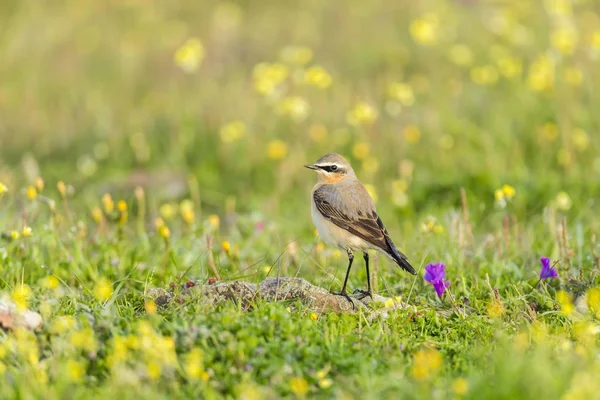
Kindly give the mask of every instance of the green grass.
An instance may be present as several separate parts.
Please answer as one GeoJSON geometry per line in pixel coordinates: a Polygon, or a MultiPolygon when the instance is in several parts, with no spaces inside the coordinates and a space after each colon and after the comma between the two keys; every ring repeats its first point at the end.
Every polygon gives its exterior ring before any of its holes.
{"type": "MultiPolygon", "coordinates": [[[[330,2],[127,2],[66,1],[54,4],[13,0],[0,3],[0,74],[0,180],[9,190],[0,197],[0,292],[42,314],[45,325],[36,332],[0,331],[1,398],[161,398],[182,397],[259,399],[289,397],[348,398],[597,399],[600,306],[598,257],[600,146],[598,107],[600,39],[599,6],[590,0],[494,3],[472,1],[330,2]],[[301,166],[333,150],[346,156],[377,198],[378,211],[394,240],[420,272],[413,278],[380,256],[373,267],[377,293],[400,298],[406,308],[382,316],[318,314],[297,302],[268,303],[258,300],[249,312],[232,303],[208,306],[193,297],[158,309],[143,296],[149,288],[168,288],[215,277],[259,282],[268,276],[299,276],[328,289],[340,288],[346,264],[344,254],[319,242],[310,219],[309,196],[315,175],[301,166]],[[451,286],[442,301],[422,278],[426,263],[445,262],[451,286]],[[536,286],[542,255],[556,260],[559,277],[536,286]],[[503,206],[494,194],[506,184],[516,192],[503,206]],[[329,78],[315,77],[311,65],[324,68],[329,78]],[[40,176],[45,188],[28,195],[40,176]],[[110,193],[113,210],[102,199],[110,193]]],[[[360,256],[349,281],[351,290],[367,285],[360,256]]]]}

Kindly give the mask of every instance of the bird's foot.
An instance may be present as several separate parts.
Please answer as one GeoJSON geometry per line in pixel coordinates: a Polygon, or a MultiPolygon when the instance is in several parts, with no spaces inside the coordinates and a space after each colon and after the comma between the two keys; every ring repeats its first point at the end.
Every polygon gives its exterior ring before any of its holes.
{"type": "Polygon", "coordinates": [[[370,297],[372,301],[373,299],[374,301],[371,291],[359,289],[355,289],[357,290],[354,290],[353,294],[360,294],[360,296],[358,299],[358,300],[362,300],[367,297],[370,297]]]}
{"type": "Polygon", "coordinates": [[[355,306],[353,301],[345,290],[340,292],[331,292],[331,294],[344,297],[347,301],[349,301],[352,306],[352,309],[355,309],[355,306]]]}

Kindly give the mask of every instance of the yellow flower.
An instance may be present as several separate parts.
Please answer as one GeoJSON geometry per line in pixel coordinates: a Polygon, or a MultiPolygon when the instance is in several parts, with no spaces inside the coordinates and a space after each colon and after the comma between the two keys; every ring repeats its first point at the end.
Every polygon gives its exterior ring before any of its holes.
{"type": "Polygon", "coordinates": [[[310,313],[309,315],[309,319],[314,321],[315,320],[319,319],[318,318],[318,314],[317,314],[313,312],[314,313],[310,313]]]}
{"type": "Polygon", "coordinates": [[[246,134],[246,128],[245,123],[239,120],[235,120],[224,125],[220,129],[220,135],[222,143],[232,143],[236,141],[246,134]]]}
{"type": "Polygon", "coordinates": [[[406,126],[403,131],[403,134],[406,141],[408,143],[414,144],[419,142],[420,141],[421,133],[419,128],[415,125],[410,124],[406,126]]]}
{"type": "Polygon", "coordinates": [[[110,194],[107,193],[103,195],[102,201],[105,212],[108,214],[112,213],[114,209],[114,202],[110,194]]]}
{"type": "Polygon", "coordinates": [[[4,184],[1,181],[0,184],[0,197],[5,193],[8,191],[8,187],[4,184]]]}
{"type": "Polygon", "coordinates": [[[459,396],[464,396],[462,395],[468,394],[467,393],[469,389],[469,385],[467,380],[463,378],[458,378],[453,381],[452,385],[452,389],[455,394],[459,396]]]}
{"type": "Polygon", "coordinates": [[[521,76],[523,67],[522,68],[522,63],[520,59],[516,57],[507,56],[507,57],[502,58],[497,61],[497,65],[500,72],[505,78],[510,79],[515,78],[521,76]]]}
{"type": "Polygon", "coordinates": [[[186,374],[190,379],[195,380],[202,380],[207,381],[209,377],[207,373],[204,371],[202,363],[203,363],[203,355],[202,350],[195,348],[189,352],[184,367],[186,374]]]}
{"type": "Polygon", "coordinates": [[[102,210],[98,207],[94,207],[91,212],[92,219],[98,224],[102,221],[103,217],[103,215],[102,210]]]}
{"type": "Polygon", "coordinates": [[[505,312],[505,311],[504,307],[502,303],[499,299],[494,298],[490,302],[487,307],[487,311],[488,315],[492,318],[499,318],[503,316],[505,312]]]}
{"type": "Polygon", "coordinates": [[[369,144],[364,142],[359,142],[361,143],[356,143],[353,147],[353,154],[357,159],[362,160],[366,159],[370,154],[370,146],[369,144]]]}
{"type": "Polygon", "coordinates": [[[474,57],[472,52],[470,48],[463,44],[455,44],[450,47],[448,52],[448,56],[451,61],[455,64],[459,66],[468,66],[472,64],[474,57]]]}
{"type": "Polygon", "coordinates": [[[96,284],[93,290],[94,295],[97,300],[101,302],[105,302],[112,296],[113,290],[112,283],[105,278],[100,278],[96,284]]]}
{"type": "Polygon", "coordinates": [[[218,215],[213,215],[215,214],[208,216],[208,222],[211,227],[217,229],[215,228],[219,228],[220,224],[220,219],[218,215]]]}
{"type": "Polygon", "coordinates": [[[307,69],[304,75],[304,80],[306,83],[322,89],[328,88],[332,83],[332,79],[326,69],[320,66],[316,65],[311,67],[307,69]]]}
{"type": "Polygon", "coordinates": [[[400,208],[404,208],[408,206],[409,202],[409,197],[407,193],[403,192],[394,191],[392,194],[392,201],[396,206],[400,208]]]}
{"type": "Polygon", "coordinates": [[[67,193],[66,185],[63,181],[59,181],[57,184],[57,189],[59,193],[62,198],[65,198],[67,193]]]}
{"type": "Polygon", "coordinates": [[[361,102],[356,104],[352,110],[348,113],[347,119],[348,123],[355,126],[366,125],[371,125],[379,118],[379,113],[376,108],[365,102],[361,102]]]}
{"type": "Polygon", "coordinates": [[[223,241],[221,245],[222,250],[228,253],[231,251],[231,244],[227,241],[223,241]]]}
{"type": "Polygon", "coordinates": [[[494,66],[490,65],[484,65],[486,66],[475,67],[471,69],[470,73],[472,81],[477,84],[484,86],[488,85],[492,85],[498,81],[499,75],[497,70],[494,66]]]}
{"type": "Polygon", "coordinates": [[[85,374],[86,370],[85,364],[82,362],[76,361],[72,359],[68,359],[66,363],[66,370],[67,374],[66,374],[68,378],[71,382],[78,383],[82,381],[85,374]]]}
{"type": "Polygon", "coordinates": [[[52,275],[47,275],[42,281],[41,286],[48,289],[52,290],[56,290],[60,286],[60,282],[56,276],[52,275]]]}
{"type": "Polygon", "coordinates": [[[290,388],[292,392],[293,393],[298,396],[303,396],[307,393],[309,388],[308,383],[305,378],[299,377],[295,377],[290,380],[290,388]]]}
{"type": "Polygon", "coordinates": [[[162,373],[162,369],[160,364],[154,361],[149,361],[146,366],[147,370],[147,374],[148,378],[152,380],[156,380],[160,378],[162,373]]]}
{"type": "Polygon", "coordinates": [[[177,206],[171,203],[164,203],[166,204],[161,205],[159,211],[162,217],[166,220],[171,220],[177,213],[177,206]]]}
{"type": "Polygon", "coordinates": [[[387,92],[389,97],[400,102],[404,106],[410,106],[414,104],[415,99],[413,90],[410,84],[405,83],[401,82],[392,82],[388,85],[387,92]]]}
{"type": "Polygon", "coordinates": [[[440,368],[442,364],[442,356],[436,349],[430,348],[426,348],[418,351],[414,356],[413,361],[413,365],[411,369],[411,374],[415,380],[420,381],[431,378],[440,368]]]}
{"type": "Polygon", "coordinates": [[[21,311],[26,309],[30,298],[32,293],[30,287],[27,285],[21,284],[14,289],[11,296],[17,307],[21,311]]]}
{"type": "Polygon", "coordinates": [[[123,200],[119,200],[117,204],[117,208],[120,212],[124,212],[127,211],[128,207],[126,202],[123,200]]]}
{"type": "Polygon", "coordinates": [[[320,370],[316,372],[316,378],[320,380],[326,378],[327,375],[331,369],[331,367],[330,365],[326,365],[325,367],[320,370]]]}
{"type": "Polygon", "coordinates": [[[555,199],[555,203],[557,208],[560,210],[564,211],[568,211],[571,207],[572,205],[572,201],[568,193],[562,191],[557,194],[557,195],[555,199]]]}
{"type": "Polygon", "coordinates": [[[328,378],[323,378],[325,379],[320,379],[318,383],[319,383],[319,387],[323,389],[327,389],[331,387],[333,384],[333,383],[332,379],[328,378]]]}
{"type": "Polygon", "coordinates": [[[186,224],[191,225],[194,221],[195,216],[193,204],[191,200],[183,200],[180,204],[180,211],[182,218],[186,224]]]}
{"type": "Polygon", "coordinates": [[[530,66],[527,80],[530,88],[535,91],[543,91],[552,89],[554,87],[555,73],[555,67],[553,61],[547,56],[543,55],[538,57],[534,63],[530,66]]]}
{"type": "Polygon", "coordinates": [[[292,96],[288,97],[284,97],[278,105],[277,109],[280,115],[288,116],[295,121],[298,122],[305,120],[308,116],[310,112],[310,105],[304,98],[297,96],[292,96]]]}
{"type": "Polygon", "coordinates": [[[32,234],[32,228],[28,226],[24,226],[22,230],[22,236],[25,237],[30,237],[32,234]]]}
{"type": "Polygon", "coordinates": [[[41,177],[39,177],[35,179],[34,184],[38,192],[42,192],[45,186],[44,181],[41,177]]]}
{"type": "Polygon", "coordinates": [[[578,36],[577,31],[571,28],[564,27],[557,30],[551,33],[550,41],[553,47],[560,51],[562,54],[569,55],[573,53],[577,45],[578,40],[578,36]]]}
{"type": "Polygon", "coordinates": [[[588,305],[591,310],[591,311],[595,313],[597,319],[600,319],[600,288],[590,288],[586,294],[587,301],[588,305]]]}
{"type": "Polygon", "coordinates": [[[309,47],[303,46],[286,46],[281,50],[280,55],[281,60],[289,64],[296,65],[304,65],[308,63],[312,60],[313,56],[313,51],[309,47]]]}
{"type": "Polygon", "coordinates": [[[402,192],[404,193],[408,191],[408,184],[406,180],[402,179],[398,179],[398,180],[393,181],[392,186],[393,191],[402,192]]]}
{"type": "Polygon", "coordinates": [[[205,54],[204,48],[201,42],[198,38],[190,38],[179,48],[176,51],[174,55],[174,61],[177,66],[187,73],[191,73],[197,70],[201,64],[205,54]]]}
{"type": "Polygon", "coordinates": [[[88,352],[95,351],[97,347],[96,341],[94,337],[94,334],[91,328],[85,328],[85,329],[73,331],[69,339],[72,346],[78,350],[83,350],[88,352]]]}
{"type": "Polygon", "coordinates": [[[171,233],[169,228],[167,225],[163,225],[159,227],[158,228],[158,232],[161,237],[165,239],[169,239],[171,235],[171,233]]]}
{"type": "Polygon", "coordinates": [[[573,326],[573,336],[581,343],[587,345],[593,345],[595,341],[596,331],[596,325],[588,321],[576,321],[573,326]]]}
{"type": "MultiPolygon", "coordinates": [[[[324,243],[319,241],[315,246],[315,252],[318,253],[322,253],[325,249],[324,243]]],[[[269,268],[266,272],[268,272],[270,269],[270,265],[269,268]]]]}
{"type": "Polygon", "coordinates": [[[288,67],[282,64],[276,63],[271,64],[267,63],[260,63],[255,66],[253,70],[253,75],[254,87],[257,92],[262,95],[272,95],[278,87],[288,76],[289,72],[288,67]]]}
{"type": "Polygon", "coordinates": [[[507,185],[506,184],[502,186],[502,191],[505,197],[506,198],[510,200],[511,199],[516,195],[516,191],[513,186],[507,185]]]}
{"type": "Polygon", "coordinates": [[[496,204],[502,207],[506,206],[506,200],[503,192],[501,189],[497,189],[494,193],[496,204]]]}
{"type": "Polygon", "coordinates": [[[268,143],[267,150],[267,154],[270,159],[275,160],[279,160],[283,159],[287,155],[288,149],[287,144],[280,140],[273,140],[268,143]]]}
{"type": "Polygon", "coordinates": [[[326,138],[327,134],[327,129],[324,125],[320,124],[313,124],[309,129],[309,135],[312,140],[316,142],[321,142],[326,138]]]}
{"type": "Polygon", "coordinates": [[[15,240],[19,238],[20,236],[19,232],[15,230],[14,230],[12,231],[11,231],[10,235],[13,240],[15,240]]]}
{"type": "Polygon", "coordinates": [[[442,225],[438,224],[436,218],[432,216],[429,216],[421,226],[421,231],[425,233],[431,233],[440,234],[444,232],[444,228],[442,225]]]}
{"type": "Polygon", "coordinates": [[[362,168],[363,168],[365,172],[372,173],[376,173],[379,168],[379,162],[377,158],[370,156],[365,159],[362,164],[362,168]]]}
{"type": "Polygon", "coordinates": [[[374,203],[376,203],[378,199],[376,188],[373,185],[369,184],[365,184],[364,186],[367,191],[371,197],[374,203]]]}
{"type": "Polygon", "coordinates": [[[31,200],[35,200],[37,197],[37,193],[38,195],[36,188],[33,186],[29,186],[26,190],[26,194],[27,198],[31,200]]]}
{"type": "Polygon", "coordinates": [[[390,308],[394,306],[394,299],[390,298],[389,298],[384,302],[384,306],[387,308],[390,308]]]}
{"type": "Polygon", "coordinates": [[[547,123],[543,125],[542,125],[539,130],[540,137],[544,140],[549,141],[554,141],[558,136],[558,129],[556,125],[552,123],[547,123]]]}
{"type": "Polygon", "coordinates": [[[425,45],[431,45],[437,42],[439,29],[439,19],[437,15],[429,13],[413,21],[410,25],[410,32],[415,41],[420,44],[425,45]]]}
{"type": "Polygon", "coordinates": [[[569,67],[565,69],[564,74],[564,78],[567,83],[573,86],[580,86],[583,82],[583,74],[582,72],[579,68],[575,67],[569,67]]]}
{"type": "Polygon", "coordinates": [[[577,128],[572,132],[573,142],[574,146],[580,151],[582,152],[588,149],[590,142],[589,136],[588,135],[583,129],[579,128],[577,128]]]}
{"type": "Polygon", "coordinates": [[[126,211],[122,211],[119,216],[119,224],[123,225],[127,223],[128,217],[128,212],[126,211]]]}
{"type": "Polygon", "coordinates": [[[591,34],[590,40],[592,47],[593,47],[598,50],[600,50],[600,30],[597,30],[591,34]]]}
{"type": "Polygon", "coordinates": [[[53,334],[60,335],[64,335],[72,331],[76,328],[77,324],[75,318],[72,316],[57,316],[53,322],[50,330],[53,334]]]}
{"type": "Polygon", "coordinates": [[[148,315],[155,315],[157,311],[157,306],[155,302],[151,300],[149,300],[145,302],[145,310],[148,315]]]}
{"type": "Polygon", "coordinates": [[[574,306],[572,302],[571,297],[568,293],[563,290],[560,290],[557,294],[557,295],[556,299],[559,304],[561,308],[561,312],[564,316],[568,316],[572,314],[574,310],[574,306]]]}

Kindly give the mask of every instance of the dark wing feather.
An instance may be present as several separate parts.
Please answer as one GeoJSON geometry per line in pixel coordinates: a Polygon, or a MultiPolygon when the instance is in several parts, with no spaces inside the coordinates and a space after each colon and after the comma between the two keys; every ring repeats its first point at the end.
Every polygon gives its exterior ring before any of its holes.
{"type": "Polygon", "coordinates": [[[381,220],[374,209],[367,212],[357,211],[356,216],[350,216],[338,207],[329,202],[325,196],[324,186],[314,192],[313,197],[316,207],[323,216],[340,228],[344,229],[386,252],[399,266],[413,274],[417,273],[409,263],[406,256],[396,248],[381,220]]]}

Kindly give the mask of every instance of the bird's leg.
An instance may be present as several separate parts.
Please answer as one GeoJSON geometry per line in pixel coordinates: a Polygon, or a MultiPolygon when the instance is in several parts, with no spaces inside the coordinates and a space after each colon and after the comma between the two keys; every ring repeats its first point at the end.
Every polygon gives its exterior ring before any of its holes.
{"type": "Polygon", "coordinates": [[[332,294],[342,296],[346,298],[352,305],[353,309],[354,308],[354,304],[352,300],[347,293],[346,288],[351,268],[354,258],[352,251],[348,249],[347,251],[349,262],[345,278],[342,289],[339,293],[332,292],[332,294]]]}
{"type": "Polygon", "coordinates": [[[362,295],[359,300],[361,300],[368,296],[369,297],[373,300],[373,296],[372,296],[370,279],[369,262],[369,256],[367,252],[365,252],[364,255],[365,264],[367,277],[367,281],[368,287],[366,291],[364,290],[358,289],[355,291],[362,294],[362,295]]]}

